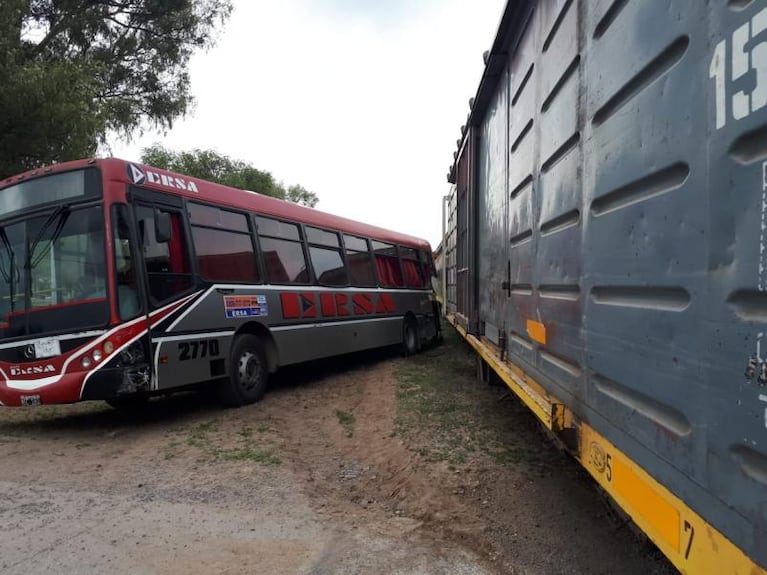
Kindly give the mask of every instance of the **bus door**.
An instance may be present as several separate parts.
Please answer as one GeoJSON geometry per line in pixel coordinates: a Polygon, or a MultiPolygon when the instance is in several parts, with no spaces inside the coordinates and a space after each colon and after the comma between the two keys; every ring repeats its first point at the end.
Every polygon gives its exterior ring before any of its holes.
{"type": "Polygon", "coordinates": [[[182,198],[142,190],[138,193],[134,190],[134,211],[139,242],[142,247],[140,259],[147,298],[147,312],[149,316],[149,328],[152,374],[152,389],[168,388],[194,382],[194,366],[182,364],[179,358],[177,337],[170,336],[168,332],[178,314],[174,309],[174,303],[191,294],[195,286],[191,265],[188,236],[185,223],[182,198]]]}

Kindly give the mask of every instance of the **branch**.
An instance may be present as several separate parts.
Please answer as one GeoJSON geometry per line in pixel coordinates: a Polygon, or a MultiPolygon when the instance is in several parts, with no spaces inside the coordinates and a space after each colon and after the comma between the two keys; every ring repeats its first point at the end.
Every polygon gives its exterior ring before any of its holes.
{"type": "Polygon", "coordinates": [[[33,56],[39,56],[52,41],[66,28],[68,23],[66,17],[62,16],[60,20],[54,25],[52,24],[47,34],[35,47],[33,51],[33,56]]]}
{"type": "Polygon", "coordinates": [[[133,24],[133,19],[128,23],[123,23],[116,19],[107,15],[104,19],[113,22],[119,26],[127,29],[128,30],[141,31],[148,35],[155,36],[158,34],[156,32],[148,28],[138,25],[133,24]]]}

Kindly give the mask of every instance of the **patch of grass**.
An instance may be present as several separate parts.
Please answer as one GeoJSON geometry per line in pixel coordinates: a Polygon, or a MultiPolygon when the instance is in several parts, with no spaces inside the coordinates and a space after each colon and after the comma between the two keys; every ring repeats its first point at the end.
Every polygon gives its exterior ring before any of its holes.
{"type": "Polygon", "coordinates": [[[200,423],[193,427],[191,431],[195,435],[202,435],[206,434],[210,432],[217,432],[220,428],[220,422],[216,420],[209,420],[200,423]]]}
{"type": "Polygon", "coordinates": [[[401,361],[395,371],[398,408],[395,423],[395,431],[406,440],[409,447],[427,461],[447,463],[450,470],[480,458],[488,458],[498,464],[517,467],[526,471],[539,472],[560,458],[555,448],[540,437],[538,422],[522,403],[513,399],[506,400],[507,388],[503,385],[493,387],[476,380],[475,355],[450,326],[446,326],[444,344],[401,361]]]}
{"type": "Polygon", "coordinates": [[[348,437],[351,437],[353,434],[353,430],[354,424],[356,420],[353,414],[340,410],[336,410],[335,414],[339,422],[344,428],[348,437]]]}
{"type": "Polygon", "coordinates": [[[186,440],[186,444],[204,451],[209,452],[216,450],[212,443],[212,434],[217,433],[220,429],[220,422],[216,420],[209,420],[197,424],[188,430],[188,436],[186,440]]]}
{"type": "Polygon", "coordinates": [[[340,410],[336,410],[335,413],[338,419],[340,424],[347,426],[353,425],[355,423],[355,419],[354,415],[340,410]]]}
{"type": "Polygon", "coordinates": [[[281,461],[274,453],[272,449],[265,449],[246,448],[242,449],[223,450],[219,453],[222,460],[247,461],[269,465],[279,465],[281,461]]]}
{"type": "MultiPolygon", "coordinates": [[[[178,440],[170,442],[164,451],[164,458],[168,460],[176,456],[176,448],[183,443],[200,451],[200,461],[211,463],[223,461],[241,461],[269,465],[279,465],[281,461],[272,446],[260,447],[255,447],[251,445],[254,435],[253,429],[247,426],[229,433],[221,429],[221,422],[217,420],[209,420],[197,424],[189,428],[173,430],[176,436],[183,436],[178,440]]],[[[271,429],[267,426],[261,426],[255,431],[262,433],[271,429]]]]}

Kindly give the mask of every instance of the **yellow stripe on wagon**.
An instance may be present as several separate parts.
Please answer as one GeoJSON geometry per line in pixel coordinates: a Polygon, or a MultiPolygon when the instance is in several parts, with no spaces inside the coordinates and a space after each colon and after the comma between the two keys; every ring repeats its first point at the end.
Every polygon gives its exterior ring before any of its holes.
{"type": "Polygon", "coordinates": [[[567,428],[576,432],[578,448],[570,451],[601,486],[683,574],[767,575],[767,571],[755,563],[740,549],[589,425],[576,419],[571,411],[517,366],[501,359],[492,346],[469,334],[456,323],[453,316],[448,316],[448,320],[506,384],[536,415],[548,429],[557,434],[567,428]]]}

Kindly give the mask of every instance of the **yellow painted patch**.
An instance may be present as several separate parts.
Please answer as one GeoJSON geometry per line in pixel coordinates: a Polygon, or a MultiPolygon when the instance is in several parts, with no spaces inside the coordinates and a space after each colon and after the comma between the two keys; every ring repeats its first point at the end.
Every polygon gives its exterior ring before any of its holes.
{"type": "Polygon", "coordinates": [[[633,508],[646,520],[671,548],[678,552],[680,548],[680,513],[645,482],[625,463],[622,457],[616,457],[614,465],[614,487],[616,492],[631,502],[633,508]]]}
{"type": "Polygon", "coordinates": [[[542,344],[546,344],[546,328],[542,323],[531,320],[527,320],[527,332],[530,337],[535,341],[542,344]]]}
{"type": "Polygon", "coordinates": [[[767,575],[767,571],[757,565],[736,546],[624,454],[587,424],[580,422],[579,427],[581,451],[576,457],[598,482],[631,517],[636,524],[659,548],[683,574],[767,575]]]}

